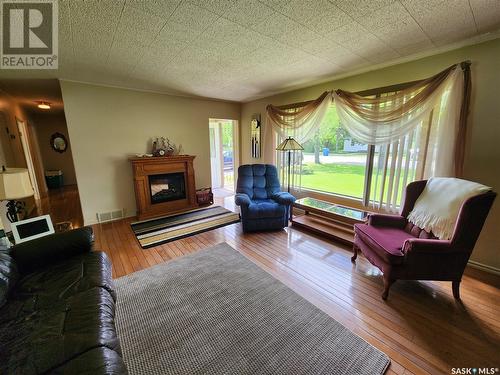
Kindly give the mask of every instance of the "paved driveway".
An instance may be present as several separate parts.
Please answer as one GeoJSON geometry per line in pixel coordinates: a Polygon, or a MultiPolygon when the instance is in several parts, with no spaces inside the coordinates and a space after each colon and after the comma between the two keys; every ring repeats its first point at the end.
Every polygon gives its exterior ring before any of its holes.
{"type": "MultiPolygon", "coordinates": [[[[366,154],[344,154],[346,155],[338,154],[334,155],[333,153],[328,156],[324,156],[320,153],[320,162],[323,164],[329,164],[334,163],[338,164],[361,165],[366,165],[366,154]]],[[[303,159],[304,164],[314,163],[314,154],[304,154],[304,161],[303,159]]]]}

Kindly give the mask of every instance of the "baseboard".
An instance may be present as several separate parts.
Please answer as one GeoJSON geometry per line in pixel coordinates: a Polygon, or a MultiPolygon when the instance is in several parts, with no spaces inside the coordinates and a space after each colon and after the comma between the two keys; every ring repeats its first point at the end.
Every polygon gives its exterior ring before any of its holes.
{"type": "Polygon", "coordinates": [[[500,269],[487,265],[474,261],[470,260],[468,263],[469,266],[480,270],[500,276],[500,269]]]}
{"type": "Polygon", "coordinates": [[[109,223],[115,221],[123,220],[127,218],[137,217],[136,216],[136,214],[128,214],[121,218],[118,218],[104,222],[100,223],[97,219],[84,219],[84,226],[90,226],[94,225],[101,224],[109,223]]]}

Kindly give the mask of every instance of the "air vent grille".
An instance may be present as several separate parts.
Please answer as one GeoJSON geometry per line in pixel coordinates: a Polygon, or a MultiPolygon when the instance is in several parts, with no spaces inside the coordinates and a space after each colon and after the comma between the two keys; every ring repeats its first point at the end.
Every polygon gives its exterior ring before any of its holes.
{"type": "Polygon", "coordinates": [[[97,213],[96,215],[97,217],[97,221],[100,223],[106,222],[114,220],[118,220],[124,218],[125,216],[125,211],[126,210],[123,209],[119,210],[113,210],[115,211],[97,213]]]}

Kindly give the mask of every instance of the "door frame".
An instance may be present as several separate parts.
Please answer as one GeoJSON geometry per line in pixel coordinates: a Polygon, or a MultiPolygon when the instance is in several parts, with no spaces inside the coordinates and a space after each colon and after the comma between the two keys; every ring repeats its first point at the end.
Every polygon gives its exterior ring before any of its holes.
{"type": "Polygon", "coordinates": [[[34,192],[34,196],[35,200],[39,200],[41,198],[39,186],[39,182],[37,176],[37,172],[35,164],[34,153],[31,147],[30,140],[30,136],[27,122],[20,119],[16,117],[16,124],[18,128],[18,132],[20,139],[25,158],[28,171],[31,181],[34,192]]]}
{"type": "MultiPolygon", "coordinates": [[[[214,122],[217,128],[215,132],[214,130],[215,142],[219,142],[218,147],[220,151],[220,164],[219,168],[220,172],[219,176],[220,180],[220,184],[221,188],[225,188],[224,181],[224,168],[222,136],[222,127],[221,122],[232,122],[232,141],[233,161],[232,159],[233,167],[233,172],[234,178],[232,190],[235,191],[236,189],[236,183],[238,175],[237,171],[240,164],[240,148],[239,125],[239,121],[234,119],[216,118],[209,118],[209,128],[214,122]]],[[[212,179],[212,156],[210,159],[211,177],[212,179]]],[[[209,139],[210,145],[210,154],[212,151],[212,143],[209,139]]]]}
{"type": "Polygon", "coordinates": [[[223,164],[221,161],[221,145],[220,128],[217,123],[209,122],[210,161],[210,166],[211,186],[214,188],[223,188],[222,168],[223,164]],[[214,172],[214,167],[217,169],[214,172]]]}

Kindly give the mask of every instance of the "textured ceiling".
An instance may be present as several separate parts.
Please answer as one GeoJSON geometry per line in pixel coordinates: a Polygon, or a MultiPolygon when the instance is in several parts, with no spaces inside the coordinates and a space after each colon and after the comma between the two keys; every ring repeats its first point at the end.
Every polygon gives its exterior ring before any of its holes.
{"type": "Polygon", "coordinates": [[[399,59],[418,53],[423,53],[500,28],[500,0],[225,0],[59,0],[59,71],[1,72],[1,77],[55,77],[64,79],[173,93],[241,101],[270,94],[274,92],[399,59]]]}

